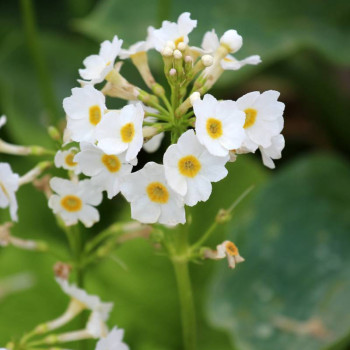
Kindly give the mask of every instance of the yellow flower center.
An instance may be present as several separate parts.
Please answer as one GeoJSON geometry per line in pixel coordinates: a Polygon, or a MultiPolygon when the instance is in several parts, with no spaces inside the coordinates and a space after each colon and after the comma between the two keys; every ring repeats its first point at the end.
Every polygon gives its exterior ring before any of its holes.
{"type": "Polygon", "coordinates": [[[101,159],[102,162],[109,171],[113,173],[119,171],[121,167],[121,163],[118,157],[114,155],[103,155],[101,159]]]}
{"type": "Polygon", "coordinates": [[[65,158],[65,162],[68,166],[73,167],[77,165],[77,163],[73,161],[73,159],[75,155],[76,154],[69,153],[65,158]]]}
{"type": "Polygon", "coordinates": [[[201,164],[198,159],[194,156],[193,155],[189,155],[184,157],[179,160],[178,165],[179,170],[181,174],[187,177],[191,177],[191,178],[195,177],[200,170],[201,168],[201,164]]]}
{"type": "Polygon", "coordinates": [[[238,255],[238,249],[234,243],[232,242],[227,242],[225,246],[227,254],[228,254],[232,256],[234,256],[238,255]]]}
{"type": "Polygon", "coordinates": [[[158,182],[152,182],[147,186],[146,191],[148,196],[152,202],[163,204],[167,203],[169,199],[169,193],[167,189],[162,183],[158,182]]]}
{"type": "Polygon", "coordinates": [[[222,136],[223,132],[222,127],[222,123],[220,120],[213,118],[208,118],[206,125],[206,128],[208,133],[211,138],[216,139],[222,136]]]}
{"type": "Polygon", "coordinates": [[[99,106],[97,105],[93,105],[95,106],[91,106],[89,110],[89,120],[92,125],[96,125],[100,122],[102,114],[101,115],[101,110],[99,106]]]}
{"type": "Polygon", "coordinates": [[[174,41],[175,46],[177,47],[179,43],[184,42],[184,37],[182,36],[178,38],[174,41]]]}
{"type": "Polygon", "coordinates": [[[75,212],[81,210],[82,206],[82,202],[80,198],[74,195],[67,195],[61,199],[61,204],[64,209],[70,212],[75,212]]]}
{"type": "Polygon", "coordinates": [[[247,108],[249,109],[245,109],[246,119],[245,118],[244,128],[248,128],[252,126],[255,123],[257,114],[257,110],[252,108],[247,108]]]}
{"type": "Polygon", "coordinates": [[[122,127],[120,131],[121,135],[122,141],[126,143],[130,143],[133,139],[135,132],[134,124],[132,123],[127,123],[122,127]]]}

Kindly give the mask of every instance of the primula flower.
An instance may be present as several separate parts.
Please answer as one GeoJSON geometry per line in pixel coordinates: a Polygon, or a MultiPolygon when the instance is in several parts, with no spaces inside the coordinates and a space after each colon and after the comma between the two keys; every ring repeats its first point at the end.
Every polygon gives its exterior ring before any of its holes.
{"type": "Polygon", "coordinates": [[[98,147],[102,149],[107,154],[119,154],[126,151],[125,159],[129,162],[133,160],[137,155],[141,148],[143,143],[142,125],[143,121],[144,113],[142,106],[139,102],[138,104],[125,106],[119,111],[114,110],[109,112],[105,115],[104,120],[98,125],[97,132],[98,147]]]}
{"type": "Polygon", "coordinates": [[[280,135],[274,136],[271,140],[271,146],[264,148],[260,146],[259,149],[261,153],[263,162],[264,165],[272,169],[276,168],[275,167],[275,163],[274,165],[273,159],[280,159],[281,157],[281,152],[285,146],[285,142],[284,138],[282,134],[278,134],[280,135]]]}
{"type": "Polygon", "coordinates": [[[91,55],[86,58],[83,62],[85,69],[79,69],[80,76],[86,81],[90,81],[91,84],[96,84],[102,82],[110,71],[113,70],[114,62],[120,51],[123,41],[118,39],[118,36],[114,36],[112,42],[107,40],[102,43],[100,47],[99,55],[91,55]]]}
{"type": "Polygon", "coordinates": [[[81,171],[77,162],[74,161],[74,158],[78,151],[78,148],[74,147],[71,148],[63,151],[59,150],[56,154],[54,160],[55,166],[58,168],[65,168],[63,169],[74,171],[75,174],[79,174],[81,171]]]}
{"type": "Polygon", "coordinates": [[[152,38],[152,34],[154,30],[154,28],[149,26],[148,31],[148,35],[145,41],[140,41],[130,46],[129,49],[121,49],[120,56],[121,59],[124,59],[129,58],[133,56],[142,52],[146,52],[152,48],[154,47],[152,38]]]}
{"type": "Polygon", "coordinates": [[[189,40],[188,35],[197,25],[197,21],[190,18],[190,13],[186,12],[179,15],[177,23],[166,21],[162,21],[162,27],[158,29],[154,29],[151,34],[151,39],[154,46],[156,50],[160,52],[171,42],[174,44],[174,47],[177,47],[180,42],[188,44],[189,40]]]}
{"type": "Polygon", "coordinates": [[[80,143],[81,152],[76,155],[74,159],[78,164],[84,174],[91,177],[91,183],[107,191],[108,197],[111,200],[120,190],[120,186],[122,178],[131,172],[133,166],[125,161],[125,152],[118,155],[113,154],[107,155],[95,145],[87,143],[80,143]]]}
{"type": "Polygon", "coordinates": [[[218,245],[216,251],[208,250],[204,253],[205,257],[211,259],[223,259],[223,258],[227,257],[230,269],[231,268],[235,268],[236,264],[240,263],[244,261],[244,258],[240,256],[237,246],[232,242],[230,241],[224,241],[224,242],[218,245]]]}
{"type": "Polygon", "coordinates": [[[56,278],[57,283],[59,284],[65,294],[71,297],[71,302],[66,312],[59,318],[53,321],[48,324],[48,329],[55,329],[66,323],[73,318],[83,310],[87,309],[92,311],[86,327],[87,332],[94,338],[106,336],[108,332],[106,322],[113,307],[113,303],[102,302],[98,296],[90,295],[84,290],[79,288],[75,285],[69,284],[67,280],[60,278],[56,278]]]}
{"type": "Polygon", "coordinates": [[[166,180],[163,166],[150,161],[141,170],[126,176],[121,187],[121,192],[131,204],[131,217],[143,223],[153,223],[158,222],[167,225],[175,225],[179,223],[185,223],[185,213],[183,199],[181,196],[171,189],[166,180]]]}
{"type": "Polygon", "coordinates": [[[106,108],[105,103],[105,96],[99,91],[89,85],[87,85],[82,88],[73,88],[71,96],[64,99],[62,104],[67,115],[67,129],[69,132],[69,139],[79,142],[84,141],[91,142],[95,142],[96,140],[95,132],[97,127],[103,119],[106,108]]]}
{"type": "Polygon", "coordinates": [[[15,194],[19,187],[19,182],[20,178],[18,174],[14,173],[8,163],[0,163],[0,208],[5,208],[10,207],[10,215],[13,222],[18,220],[17,212],[18,208],[17,200],[15,194]]]}
{"type": "Polygon", "coordinates": [[[91,182],[91,180],[84,180],[77,183],[64,179],[55,177],[50,180],[50,186],[57,194],[52,195],[49,199],[48,205],[52,209],[54,213],[59,215],[64,221],[67,226],[76,224],[79,220],[87,227],[91,227],[95,222],[99,221],[99,212],[93,207],[100,204],[102,200],[102,194],[100,189],[96,188],[91,182]]]}
{"type": "Polygon", "coordinates": [[[212,187],[211,182],[216,182],[226,177],[227,173],[225,165],[229,158],[228,156],[222,157],[212,156],[198,140],[193,130],[188,130],[180,137],[177,143],[170,146],[165,153],[163,161],[164,165],[166,178],[171,188],[184,197],[185,204],[191,206],[195,205],[199,201],[207,201],[212,191],[212,187]]]}
{"type": "Polygon", "coordinates": [[[261,94],[257,91],[248,93],[237,100],[237,105],[239,109],[245,113],[245,119],[244,126],[246,137],[243,143],[243,147],[252,152],[254,152],[260,146],[263,148],[267,148],[271,146],[273,137],[278,135],[282,131],[284,122],[283,115],[285,105],[277,100],[279,96],[279,92],[273,90],[269,90],[261,94]]]}
{"type": "Polygon", "coordinates": [[[205,146],[212,155],[220,156],[224,156],[228,155],[229,151],[240,147],[245,137],[245,133],[243,127],[245,118],[243,112],[238,110],[236,102],[230,100],[220,101],[216,100],[212,95],[206,94],[202,100],[196,100],[193,105],[194,112],[196,117],[196,121],[195,125],[196,133],[200,143],[205,146]]]}
{"type": "MultiPolygon", "coordinates": [[[[234,52],[238,51],[242,44],[242,40],[243,39],[239,40],[239,36],[235,30],[236,36],[227,34],[232,31],[227,31],[219,41],[219,39],[214,29],[211,31],[209,31],[205,34],[201,45],[205,52],[214,52],[220,47],[220,43],[226,43],[225,45],[230,48],[230,52],[234,52]]],[[[260,56],[254,55],[248,57],[242,60],[238,60],[234,57],[229,54],[220,61],[221,69],[228,70],[237,70],[247,64],[255,65],[261,62],[260,56]]]]}
{"type": "Polygon", "coordinates": [[[97,342],[95,350],[129,350],[129,347],[122,341],[124,336],[124,330],[114,327],[109,333],[106,337],[101,339],[97,342]]]}

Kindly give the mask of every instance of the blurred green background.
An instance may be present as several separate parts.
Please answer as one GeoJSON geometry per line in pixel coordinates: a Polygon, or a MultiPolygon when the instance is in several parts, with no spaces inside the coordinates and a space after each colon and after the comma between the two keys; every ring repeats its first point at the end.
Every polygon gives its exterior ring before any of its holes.
{"type": "MultiPolygon", "coordinates": [[[[256,67],[245,67],[237,72],[226,72],[212,92],[217,98],[235,99],[250,91],[274,89],[281,92],[280,100],[286,104],[284,133],[286,140],[286,147],[275,171],[264,168],[258,155],[240,156],[236,162],[229,165],[230,175],[215,186],[210,200],[193,208],[193,239],[210,225],[219,208],[226,207],[248,187],[254,183],[255,190],[237,209],[230,224],[217,230],[210,243],[212,248],[226,237],[236,242],[246,262],[233,271],[228,269],[226,261],[210,262],[191,266],[198,314],[199,348],[205,350],[253,349],[286,350],[350,349],[350,179],[349,152],[350,102],[350,2],[343,0],[299,0],[295,1],[249,0],[186,1],[156,0],[89,0],[33,1],[41,55],[36,54],[30,30],[31,24],[23,19],[23,10],[30,1],[2,1],[0,5],[0,113],[8,115],[8,124],[1,131],[1,137],[14,143],[51,145],[46,129],[49,124],[63,122],[62,99],[70,94],[70,89],[77,86],[78,72],[85,57],[98,51],[100,42],[117,35],[124,40],[125,46],[144,39],[149,24],[158,27],[163,19],[175,21],[180,13],[188,10],[198,22],[198,26],[190,36],[191,45],[199,45],[205,32],[214,28],[220,36],[226,29],[234,28],[244,37],[244,44],[236,58],[242,58],[254,54],[261,55],[263,63],[256,67]]],[[[147,242],[135,241],[125,245],[114,254],[123,264],[108,259],[87,272],[86,290],[116,304],[109,324],[125,328],[127,342],[133,350],[181,349],[182,345],[176,286],[171,265],[165,257],[154,255],[154,249],[147,242]]],[[[53,280],[52,266],[56,260],[45,255],[0,248],[0,345],[62,312],[68,302],[53,280]],[[28,289],[7,295],[1,293],[9,278],[23,271],[32,285],[28,289]]],[[[13,229],[18,236],[48,240],[67,254],[64,234],[57,227],[43,195],[29,185],[18,192],[20,222],[13,229]]],[[[104,202],[101,211],[102,221],[85,236],[93,235],[116,219],[129,217],[129,208],[119,196],[111,202],[104,202]]],[[[9,161],[16,172],[25,173],[36,161],[0,155],[2,161],[9,161]]],[[[142,85],[135,69],[127,62],[121,71],[130,81],[142,85]]],[[[153,53],[151,63],[156,79],[163,83],[161,60],[153,53]]],[[[164,146],[156,155],[141,154],[141,165],[152,158],[160,162],[164,146]]],[[[2,222],[9,218],[3,210],[0,217],[2,222]]],[[[86,342],[86,348],[93,348],[93,343],[86,342]]]]}

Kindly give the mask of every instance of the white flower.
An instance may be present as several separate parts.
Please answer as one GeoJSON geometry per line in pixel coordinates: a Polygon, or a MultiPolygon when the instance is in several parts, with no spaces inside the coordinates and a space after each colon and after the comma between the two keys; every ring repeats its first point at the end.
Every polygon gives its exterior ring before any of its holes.
{"type": "Polygon", "coordinates": [[[10,209],[10,216],[13,221],[18,221],[17,212],[18,206],[15,194],[19,187],[19,182],[20,178],[18,174],[14,173],[8,163],[0,163],[0,208],[4,208],[9,207],[10,209]]]}
{"type": "Polygon", "coordinates": [[[73,88],[71,96],[64,99],[63,104],[64,109],[67,115],[67,130],[69,130],[69,139],[79,142],[81,141],[94,142],[96,141],[95,133],[97,125],[103,120],[104,112],[106,108],[105,103],[105,98],[103,94],[90,85],[87,85],[82,88],[73,88]]]}
{"type": "Polygon", "coordinates": [[[244,112],[246,116],[245,119],[244,128],[246,133],[246,137],[243,144],[245,148],[246,148],[253,152],[260,146],[263,148],[267,148],[271,146],[273,137],[278,135],[282,131],[284,122],[283,118],[284,106],[282,102],[277,101],[279,96],[279,92],[273,90],[269,90],[261,94],[257,91],[248,93],[237,100],[237,105],[240,110],[244,112]]]}
{"type": "Polygon", "coordinates": [[[84,308],[95,312],[99,312],[104,320],[107,320],[111,311],[113,307],[113,303],[102,302],[99,297],[94,295],[90,295],[84,290],[80,288],[73,284],[69,284],[67,280],[57,277],[56,280],[62,289],[65,294],[78,301],[84,306],[84,308]]]}
{"type": "Polygon", "coordinates": [[[162,27],[158,29],[153,30],[151,35],[155,49],[160,52],[167,46],[168,46],[168,42],[172,42],[176,46],[181,42],[188,44],[189,40],[188,35],[197,25],[197,21],[190,19],[190,13],[186,12],[180,15],[178,19],[177,23],[166,21],[162,21],[162,27]]]}
{"type": "Polygon", "coordinates": [[[240,147],[245,137],[245,133],[243,127],[245,118],[244,113],[237,108],[236,102],[230,100],[222,101],[217,101],[212,95],[206,94],[202,100],[195,100],[193,107],[196,118],[196,122],[195,126],[196,130],[196,134],[200,143],[206,147],[211,154],[218,156],[226,156],[229,152],[229,150],[235,149],[240,147]]]}
{"type": "Polygon", "coordinates": [[[97,343],[95,350],[129,350],[129,347],[122,341],[124,336],[124,330],[114,327],[107,336],[107,337],[100,339],[97,343]]]}
{"type": "Polygon", "coordinates": [[[113,41],[111,42],[107,40],[101,44],[99,54],[95,55],[88,56],[83,62],[85,69],[79,69],[80,76],[84,79],[91,82],[91,84],[96,84],[102,82],[110,71],[113,69],[114,63],[115,60],[120,51],[123,41],[118,39],[118,36],[114,36],[113,41]]]}
{"type": "Polygon", "coordinates": [[[65,168],[63,169],[74,171],[75,174],[79,174],[81,171],[77,162],[74,161],[74,158],[78,151],[78,148],[74,147],[71,148],[63,151],[59,150],[56,154],[54,160],[55,166],[58,168],[65,168]]]}
{"type": "Polygon", "coordinates": [[[0,128],[6,124],[7,120],[7,119],[5,115],[2,115],[0,118],[0,128]]]}
{"type": "Polygon", "coordinates": [[[237,51],[242,47],[243,41],[242,37],[238,34],[236,30],[231,29],[231,30],[226,31],[220,39],[220,44],[225,46],[230,50],[228,51],[232,53],[237,51]]]}
{"type": "Polygon", "coordinates": [[[198,140],[193,130],[188,130],[180,137],[177,143],[170,146],[165,153],[163,160],[166,178],[171,188],[184,197],[185,204],[191,206],[195,205],[198,201],[207,201],[212,191],[212,187],[211,182],[217,182],[224,178],[228,173],[225,167],[225,165],[229,158],[228,156],[222,157],[212,156],[198,140]]]}
{"type": "Polygon", "coordinates": [[[104,316],[101,312],[95,311],[93,312],[92,312],[88,320],[86,327],[86,329],[91,336],[95,338],[97,338],[106,337],[108,333],[108,326],[107,328],[106,322],[108,317],[102,317],[104,316]]]}
{"type": "MultiPolygon", "coordinates": [[[[248,57],[242,60],[238,60],[234,57],[229,54],[220,61],[221,68],[225,70],[237,70],[247,64],[256,65],[261,62],[260,56],[254,55],[248,57]]],[[[214,52],[220,47],[220,42],[225,35],[221,39],[220,41],[214,29],[205,34],[201,45],[205,52],[214,52]]]]}
{"type": "Polygon", "coordinates": [[[84,174],[91,177],[91,183],[107,191],[108,197],[111,200],[120,190],[121,179],[127,174],[131,173],[132,169],[132,165],[127,163],[125,159],[125,153],[117,155],[113,154],[109,155],[106,154],[95,145],[84,142],[80,144],[81,152],[75,156],[74,161],[78,163],[81,170],[84,174]]]}
{"type": "Polygon", "coordinates": [[[142,52],[146,52],[152,48],[153,48],[152,35],[154,28],[149,26],[148,31],[148,35],[145,41],[140,41],[130,46],[129,49],[121,49],[120,56],[121,59],[125,59],[142,52]]]}
{"type": "Polygon", "coordinates": [[[284,138],[282,134],[278,134],[280,135],[275,136],[271,139],[272,145],[266,148],[260,147],[259,148],[262,156],[263,164],[268,167],[272,169],[276,168],[275,167],[275,163],[274,165],[273,159],[280,159],[281,157],[281,152],[285,146],[285,142],[284,138]]]}
{"type": "Polygon", "coordinates": [[[153,223],[158,222],[167,225],[175,225],[179,223],[185,223],[185,213],[183,199],[180,195],[173,191],[167,183],[164,172],[164,166],[153,162],[149,162],[140,170],[125,177],[121,187],[121,192],[131,204],[131,217],[143,223],[153,223]]]}
{"type": "Polygon", "coordinates": [[[139,102],[138,104],[125,106],[119,111],[111,111],[106,114],[103,120],[99,125],[97,129],[97,134],[98,146],[107,154],[119,154],[126,151],[126,161],[130,162],[132,160],[136,157],[142,146],[143,142],[142,126],[144,114],[142,106],[139,102]]]}
{"type": "Polygon", "coordinates": [[[76,224],[79,220],[87,227],[91,227],[95,222],[99,221],[99,212],[93,207],[100,204],[102,200],[102,192],[92,184],[90,180],[84,180],[77,183],[64,179],[55,177],[50,180],[50,187],[57,193],[51,196],[48,203],[50,208],[63,219],[66,225],[68,226],[76,224]]]}
{"type": "Polygon", "coordinates": [[[236,264],[240,263],[244,261],[244,258],[240,256],[237,246],[232,242],[230,241],[224,241],[224,242],[218,245],[216,251],[209,250],[205,251],[204,255],[206,258],[213,259],[222,259],[226,257],[227,257],[230,269],[231,268],[235,268],[236,264]]]}

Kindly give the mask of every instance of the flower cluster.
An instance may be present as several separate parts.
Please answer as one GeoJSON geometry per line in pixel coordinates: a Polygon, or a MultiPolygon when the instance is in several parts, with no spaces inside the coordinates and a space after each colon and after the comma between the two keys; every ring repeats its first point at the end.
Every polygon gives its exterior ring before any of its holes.
{"type": "Polygon", "coordinates": [[[51,179],[51,187],[56,193],[49,199],[49,206],[70,226],[79,220],[89,227],[100,218],[96,207],[102,200],[102,191],[106,191],[110,200],[120,192],[131,205],[131,217],[143,223],[160,223],[168,226],[186,222],[184,205],[193,206],[199,202],[208,200],[212,191],[212,182],[220,181],[227,175],[226,162],[235,160],[237,155],[260,150],[264,165],[274,168],[273,160],[280,158],[285,143],[282,135],[284,103],[278,101],[279,93],[274,91],[248,93],[237,100],[218,100],[207,92],[225,70],[237,70],[247,64],[258,64],[261,58],[256,55],[240,60],[231,55],[242,47],[242,37],[234,30],[228,30],[219,38],[214,29],[204,35],[201,47],[189,46],[189,35],[197,25],[197,21],[191,19],[189,13],[182,13],[176,23],[164,21],[160,29],[149,27],[146,40],[138,42],[127,49],[122,49],[123,41],[116,36],[110,41],[102,42],[99,54],[87,57],[84,61],[85,68],[79,70],[81,87],[71,89],[73,93],[62,102],[67,116],[64,149],[58,152],[55,159],[56,166],[69,170],[72,180],[55,178],[51,179]],[[137,163],[137,157],[142,147],[152,152],[156,150],[167,130],[171,135],[172,143],[164,153],[162,165],[150,161],[140,170],[133,172],[133,168],[137,163]],[[164,88],[156,83],[148,66],[147,51],[154,49],[162,54],[165,75],[171,88],[171,99],[167,99],[164,88]],[[127,81],[121,74],[122,61],[114,63],[118,59],[131,59],[152,93],[148,93],[127,81]],[[105,95],[124,99],[130,102],[119,110],[107,109],[105,95]],[[106,80],[106,84],[101,91],[94,86],[106,80]],[[79,174],[91,178],[79,181],[79,174]],[[193,87],[188,94],[187,89],[191,83],[193,87]]]}

